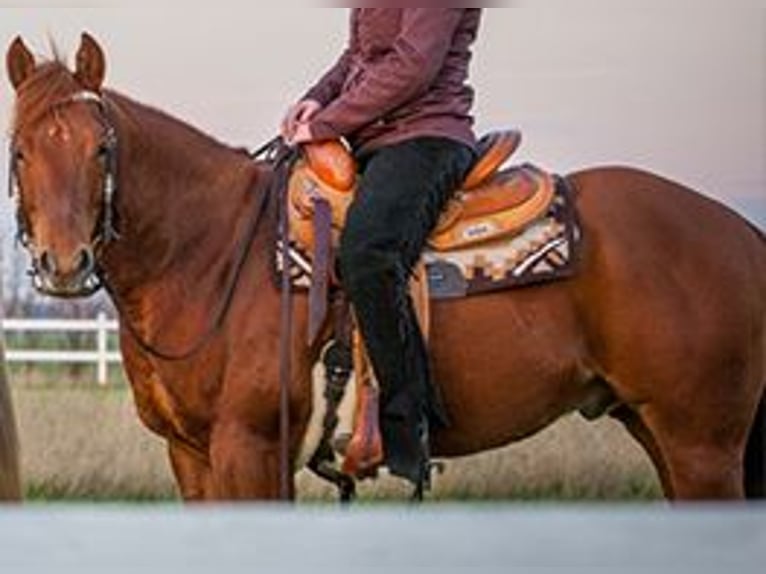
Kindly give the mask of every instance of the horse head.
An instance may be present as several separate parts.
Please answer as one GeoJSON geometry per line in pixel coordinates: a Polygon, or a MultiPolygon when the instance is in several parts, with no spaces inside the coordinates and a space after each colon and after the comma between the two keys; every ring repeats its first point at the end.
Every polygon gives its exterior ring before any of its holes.
{"type": "Polygon", "coordinates": [[[115,186],[116,139],[109,120],[102,92],[105,69],[104,53],[92,37],[84,32],[76,57],[76,69],[72,72],[60,60],[37,63],[21,38],[16,38],[9,47],[6,60],[8,77],[16,93],[15,113],[11,134],[10,165],[10,191],[17,201],[20,238],[30,250],[37,288],[46,293],[62,297],[85,296],[98,288],[96,257],[99,248],[112,237],[111,220],[111,199],[115,186]]]}

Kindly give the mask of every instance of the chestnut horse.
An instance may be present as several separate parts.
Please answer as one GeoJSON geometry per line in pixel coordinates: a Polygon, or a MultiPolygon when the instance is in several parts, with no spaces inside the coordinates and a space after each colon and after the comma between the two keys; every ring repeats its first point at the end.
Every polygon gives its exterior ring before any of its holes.
{"type": "Polygon", "coordinates": [[[21,499],[21,482],[20,477],[17,433],[14,414],[5,366],[3,348],[0,342],[0,502],[6,502],[17,501],[21,499]]]}
{"type": "MultiPolygon", "coordinates": [[[[255,161],[165,114],[103,88],[105,56],[93,38],[83,35],[74,73],[59,62],[37,63],[19,38],[7,52],[8,73],[17,97],[13,136],[13,161],[20,203],[20,218],[34,256],[39,287],[52,295],[73,296],[93,291],[97,269],[120,314],[122,352],[140,417],[148,427],[165,438],[179,487],[184,499],[276,498],[279,493],[279,377],[280,293],[271,273],[276,229],[274,202],[266,196],[273,175],[269,164],[255,161]]],[[[599,168],[568,175],[585,236],[577,278],[547,285],[433,304],[431,349],[436,377],[452,424],[433,434],[433,453],[440,457],[460,456],[495,448],[531,435],[567,413],[601,403],[643,445],[657,469],[665,494],[672,499],[727,499],[764,495],[764,386],[766,382],[766,242],[762,234],[730,210],[690,190],[652,174],[624,168],[599,168]]],[[[307,298],[299,293],[293,300],[292,376],[289,390],[291,458],[297,455],[312,407],[311,372],[321,347],[306,347],[307,298]]]]}

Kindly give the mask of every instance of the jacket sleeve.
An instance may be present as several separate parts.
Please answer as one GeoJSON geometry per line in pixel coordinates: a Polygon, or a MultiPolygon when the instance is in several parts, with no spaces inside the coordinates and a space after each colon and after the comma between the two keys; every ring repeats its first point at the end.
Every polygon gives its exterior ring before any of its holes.
{"type": "Polygon", "coordinates": [[[349,135],[377,120],[426,91],[439,73],[450,50],[455,32],[461,20],[464,8],[439,9],[412,8],[403,10],[401,31],[390,52],[378,61],[366,67],[363,75],[358,83],[332,101],[316,115],[310,125],[312,135],[316,140],[332,139],[349,135]]]}
{"type": "Polygon", "coordinates": [[[351,53],[350,48],[347,48],[332,68],[328,70],[320,80],[305,94],[303,99],[313,99],[325,106],[338,97],[341,91],[350,67],[351,53]]]}

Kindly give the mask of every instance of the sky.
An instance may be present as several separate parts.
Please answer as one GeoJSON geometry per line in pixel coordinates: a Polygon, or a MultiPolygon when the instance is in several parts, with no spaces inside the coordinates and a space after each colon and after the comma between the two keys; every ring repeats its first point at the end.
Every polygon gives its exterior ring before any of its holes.
{"type": "MultiPolygon", "coordinates": [[[[766,0],[514,0],[502,8],[486,9],[471,76],[478,93],[476,111],[478,132],[500,127],[520,127],[526,141],[517,158],[562,173],[602,164],[626,164],[649,169],[686,184],[747,213],[753,219],[766,227],[766,0]]],[[[253,148],[273,136],[286,105],[304,91],[336,57],[346,41],[348,9],[323,7],[309,2],[266,2],[137,0],[0,0],[0,47],[2,51],[20,33],[37,54],[50,55],[49,38],[66,54],[74,54],[82,29],[98,37],[107,55],[109,86],[188,121],[224,141],[253,148]]],[[[4,76],[0,84],[0,125],[7,126],[13,95],[4,76]]],[[[4,145],[0,154],[0,176],[5,180],[4,145]]],[[[0,206],[7,222],[10,206],[4,197],[0,206]]]]}

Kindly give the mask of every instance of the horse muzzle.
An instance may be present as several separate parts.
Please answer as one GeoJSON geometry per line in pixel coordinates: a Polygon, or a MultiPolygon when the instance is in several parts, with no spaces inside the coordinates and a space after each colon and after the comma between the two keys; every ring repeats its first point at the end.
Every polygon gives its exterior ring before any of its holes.
{"type": "Polygon", "coordinates": [[[101,288],[101,282],[96,272],[96,259],[92,248],[88,246],[82,246],[76,250],[71,257],[58,257],[55,252],[49,249],[41,250],[34,259],[32,271],[34,286],[40,293],[61,298],[87,297],[93,294],[101,288]]]}

